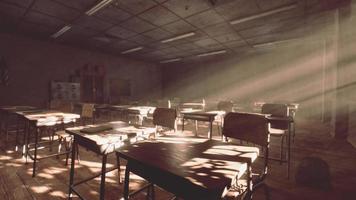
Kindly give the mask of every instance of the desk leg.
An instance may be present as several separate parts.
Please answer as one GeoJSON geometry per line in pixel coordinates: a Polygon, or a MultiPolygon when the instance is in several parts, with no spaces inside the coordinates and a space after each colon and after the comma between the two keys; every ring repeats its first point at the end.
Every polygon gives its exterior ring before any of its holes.
{"type": "Polygon", "coordinates": [[[198,135],[198,120],[195,120],[195,137],[199,136],[198,135]]]}
{"type": "Polygon", "coordinates": [[[25,132],[23,136],[22,154],[22,156],[24,156],[26,160],[25,164],[26,163],[27,165],[27,154],[28,156],[27,152],[28,154],[27,149],[27,143],[28,145],[27,139],[29,136],[28,137],[29,133],[30,129],[29,130],[29,125],[27,121],[25,121],[25,132]]]}
{"type": "Polygon", "coordinates": [[[120,158],[118,153],[116,153],[117,163],[118,172],[118,176],[119,184],[123,183],[122,182],[121,177],[121,171],[120,158]]]}
{"type": "Polygon", "coordinates": [[[33,166],[33,170],[32,177],[35,177],[36,170],[37,158],[37,154],[38,138],[38,134],[39,128],[36,127],[35,134],[35,138],[34,149],[34,153],[33,166]]]}
{"type": "Polygon", "coordinates": [[[184,122],[185,120],[183,116],[182,121],[182,133],[184,130],[184,122]]]}
{"type": "Polygon", "coordinates": [[[2,135],[3,129],[3,118],[1,112],[0,114],[0,137],[2,135]]]}
{"type": "Polygon", "coordinates": [[[4,129],[5,133],[5,148],[7,148],[8,138],[8,130],[10,121],[9,117],[10,118],[8,115],[5,120],[6,121],[5,124],[5,131],[4,129]]]}
{"type": "Polygon", "coordinates": [[[69,200],[72,199],[72,189],[74,181],[74,175],[75,163],[76,147],[77,147],[76,143],[75,138],[74,138],[71,151],[71,162],[70,177],[69,190],[68,194],[68,198],[69,200]]]}
{"type": "Polygon", "coordinates": [[[295,136],[295,124],[296,126],[295,122],[295,120],[292,125],[293,137],[292,143],[293,142],[294,144],[295,136]]]}
{"type": "Polygon", "coordinates": [[[213,122],[211,121],[210,120],[209,129],[208,136],[211,141],[212,137],[213,125],[212,127],[213,122]]]}
{"type": "Polygon", "coordinates": [[[138,124],[142,126],[143,124],[143,120],[144,120],[142,115],[138,115],[138,120],[139,120],[138,124]]]}
{"type": "Polygon", "coordinates": [[[288,137],[287,135],[288,139],[287,142],[288,142],[287,163],[287,177],[289,180],[290,174],[290,167],[291,151],[290,145],[291,143],[291,133],[292,129],[291,128],[291,124],[289,124],[288,129],[288,137]]]}
{"type": "Polygon", "coordinates": [[[18,140],[19,136],[20,129],[19,131],[20,127],[20,121],[19,117],[16,117],[16,129],[15,144],[16,142],[15,147],[15,151],[18,151],[19,141],[18,142],[19,138],[18,140]]]}
{"type": "Polygon", "coordinates": [[[105,181],[106,171],[107,155],[103,155],[102,164],[101,178],[100,191],[100,200],[104,200],[105,194],[105,181]]]}
{"type": "Polygon", "coordinates": [[[25,151],[25,155],[26,163],[25,161],[26,165],[28,163],[29,151],[29,147],[31,135],[31,126],[29,121],[25,122],[27,123],[27,134],[25,134],[25,143],[24,147],[25,151]]]}
{"type": "Polygon", "coordinates": [[[3,124],[3,117],[1,113],[0,114],[0,136],[2,134],[3,124]]]}
{"type": "Polygon", "coordinates": [[[151,188],[150,186],[151,190],[151,199],[154,200],[155,198],[155,191],[154,184],[152,184],[151,188]]]}
{"type": "Polygon", "coordinates": [[[127,163],[125,173],[124,188],[124,199],[127,200],[129,199],[129,183],[130,169],[130,165],[131,164],[127,163]]]}

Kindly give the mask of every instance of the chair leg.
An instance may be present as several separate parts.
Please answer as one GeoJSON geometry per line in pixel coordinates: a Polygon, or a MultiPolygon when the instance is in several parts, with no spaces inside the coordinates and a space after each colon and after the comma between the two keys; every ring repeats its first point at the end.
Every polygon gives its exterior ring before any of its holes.
{"type": "Polygon", "coordinates": [[[245,192],[247,193],[243,196],[242,200],[252,200],[252,192],[245,192]]]}
{"type": "Polygon", "coordinates": [[[221,132],[220,124],[217,124],[218,134],[222,135],[221,132]]]}
{"type": "Polygon", "coordinates": [[[79,150],[79,146],[77,143],[76,145],[76,150],[77,148],[76,154],[78,162],[79,164],[80,162],[79,150]]]}
{"type": "Polygon", "coordinates": [[[147,186],[147,191],[146,200],[154,200],[155,199],[155,195],[154,184],[151,184],[148,188],[147,186]]]}
{"type": "Polygon", "coordinates": [[[116,153],[117,163],[118,172],[118,176],[119,184],[122,184],[121,175],[121,171],[120,158],[118,153],[116,153]]]}
{"type": "Polygon", "coordinates": [[[280,164],[284,163],[283,162],[283,158],[284,144],[284,140],[285,136],[284,134],[281,138],[280,153],[280,164]]]}
{"type": "Polygon", "coordinates": [[[295,134],[295,121],[292,125],[292,129],[293,133],[292,141],[294,144],[295,134]]]}
{"type": "Polygon", "coordinates": [[[54,133],[55,131],[53,129],[47,128],[46,131],[48,135],[49,141],[49,151],[52,152],[52,150],[54,139],[54,133]]]}
{"type": "Polygon", "coordinates": [[[64,138],[64,143],[67,154],[66,152],[66,159],[65,163],[66,167],[68,164],[69,154],[71,152],[69,152],[71,149],[71,145],[72,141],[71,139],[68,143],[67,140],[68,139],[64,138]]]}
{"type": "Polygon", "coordinates": [[[155,189],[154,184],[152,184],[151,189],[151,199],[154,200],[155,198],[155,189]]]}
{"type": "Polygon", "coordinates": [[[151,186],[147,187],[146,198],[146,200],[150,200],[151,196],[151,192],[150,187],[151,186]]]}
{"type": "MultiPolygon", "coordinates": [[[[58,143],[59,141],[57,153],[59,154],[61,152],[62,144],[63,140],[62,142],[62,137],[58,136],[58,143]]],[[[59,159],[59,155],[57,155],[56,158],[59,159]]]]}

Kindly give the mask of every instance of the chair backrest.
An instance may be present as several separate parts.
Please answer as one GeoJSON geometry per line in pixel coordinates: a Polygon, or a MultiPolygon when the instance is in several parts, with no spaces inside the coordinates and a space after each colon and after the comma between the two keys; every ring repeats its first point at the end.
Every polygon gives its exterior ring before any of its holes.
{"type": "Polygon", "coordinates": [[[157,101],[157,107],[164,108],[171,108],[171,101],[166,99],[160,99],[158,100],[157,101]]]}
{"type": "Polygon", "coordinates": [[[81,116],[83,118],[93,118],[94,110],[94,104],[85,103],[82,105],[82,109],[81,116]]]}
{"type": "Polygon", "coordinates": [[[269,124],[268,120],[265,115],[254,113],[245,113],[229,112],[224,118],[224,124],[222,133],[224,136],[249,142],[255,144],[262,146],[267,147],[269,142],[269,134],[268,130],[269,128],[269,124]]]}
{"type": "Polygon", "coordinates": [[[270,103],[266,103],[262,105],[262,113],[265,114],[271,114],[272,116],[281,117],[285,117],[289,115],[288,110],[288,106],[285,104],[270,103]]]}
{"type": "MultiPolygon", "coordinates": [[[[262,105],[262,107],[261,112],[264,114],[271,114],[271,116],[278,117],[285,117],[289,116],[289,110],[287,105],[286,104],[270,103],[266,103],[262,105]]],[[[285,121],[275,121],[271,122],[271,128],[284,129],[288,129],[289,122],[285,121]]]]}
{"type": "Polygon", "coordinates": [[[175,109],[167,108],[156,108],[153,114],[153,124],[156,125],[166,127],[173,129],[177,128],[176,127],[176,121],[177,113],[175,109]]]}
{"type": "Polygon", "coordinates": [[[201,110],[201,111],[205,110],[206,107],[206,103],[205,99],[202,99],[202,101],[197,101],[185,102],[181,102],[179,106],[179,110],[183,111],[184,110],[201,110]]]}
{"type": "Polygon", "coordinates": [[[227,112],[232,112],[233,108],[233,103],[230,101],[219,101],[217,105],[217,109],[220,110],[227,112]]]}

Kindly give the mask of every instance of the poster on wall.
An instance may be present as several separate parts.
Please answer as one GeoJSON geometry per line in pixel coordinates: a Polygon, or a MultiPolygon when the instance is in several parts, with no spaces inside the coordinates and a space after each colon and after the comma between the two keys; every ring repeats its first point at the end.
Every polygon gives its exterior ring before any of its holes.
{"type": "Polygon", "coordinates": [[[79,83],[75,83],[63,82],[52,81],[51,84],[51,100],[68,101],[80,101],[80,85],[79,83]]]}

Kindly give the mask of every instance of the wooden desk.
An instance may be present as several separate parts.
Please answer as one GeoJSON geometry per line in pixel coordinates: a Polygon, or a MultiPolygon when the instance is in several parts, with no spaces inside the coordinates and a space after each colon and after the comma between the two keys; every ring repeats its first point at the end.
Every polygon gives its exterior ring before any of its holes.
{"type": "MultiPolygon", "coordinates": [[[[155,128],[150,127],[134,126],[122,121],[116,121],[103,124],[83,126],[79,127],[67,128],[66,132],[72,135],[74,138],[72,147],[71,158],[70,182],[69,185],[69,199],[71,199],[73,192],[78,195],[81,199],[85,199],[75,190],[75,186],[90,180],[99,176],[101,176],[100,193],[100,199],[103,200],[105,195],[105,175],[106,173],[115,169],[107,170],[106,167],[107,158],[108,154],[113,153],[117,149],[123,145],[123,142],[128,140],[134,137],[138,137],[155,133],[155,128]],[[102,156],[102,170],[100,174],[99,174],[76,183],[74,183],[74,170],[76,150],[77,144],[82,146],[89,150],[94,152],[102,156]]],[[[118,161],[119,175],[120,175],[119,161],[118,161]]]]}
{"type": "Polygon", "coordinates": [[[183,102],[179,104],[179,110],[191,109],[198,110],[202,111],[205,110],[205,106],[206,104],[204,99],[203,98],[201,102],[183,102]]]}
{"type": "Polygon", "coordinates": [[[188,138],[172,138],[168,140],[161,138],[156,141],[150,141],[140,142],[133,145],[123,147],[117,150],[117,156],[127,160],[127,164],[125,174],[124,199],[129,199],[129,179],[130,171],[168,191],[183,199],[202,199],[206,200],[213,199],[220,199],[226,189],[239,178],[246,172],[250,173],[248,165],[256,159],[259,153],[258,148],[254,147],[239,146],[212,140],[188,138]]]}
{"type": "Polygon", "coordinates": [[[18,136],[20,129],[19,120],[17,114],[16,116],[16,112],[21,111],[26,111],[39,109],[31,106],[2,106],[4,107],[0,107],[0,133],[4,133],[5,135],[5,145],[7,145],[8,141],[8,136],[11,122],[11,118],[12,116],[16,118],[16,122],[15,126],[16,130],[16,135],[15,139],[16,151],[18,148],[18,136]]]}
{"type": "MultiPolygon", "coordinates": [[[[6,129],[6,125],[7,125],[9,117],[12,115],[16,116],[16,112],[21,111],[32,110],[37,109],[37,108],[30,106],[2,106],[4,107],[0,107],[0,118],[1,128],[4,128],[6,129]],[[4,126],[5,126],[5,127],[1,127],[4,126]]],[[[2,129],[1,130],[1,132],[3,132],[2,129]]]]}
{"type": "Polygon", "coordinates": [[[131,116],[132,117],[137,117],[138,119],[138,124],[141,125],[145,117],[146,117],[150,114],[153,114],[155,107],[147,106],[141,106],[123,105],[105,105],[101,106],[97,106],[96,111],[100,112],[101,111],[106,111],[110,112],[110,120],[114,119],[113,118],[112,115],[119,115],[119,119],[122,120],[129,121],[131,116]]]}
{"type": "Polygon", "coordinates": [[[225,116],[228,112],[220,110],[215,110],[213,111],[208,111],[207,113],[217,114],[216,115],[214,118],[214,120],[217,124],[218,129],[218,133],[220,133],[223,138],[222,132],[222,128],[224,123],[224,118],[225,116]]]}
{"type": "Polygon", "coordinates": [[[212,125],[216,115],[217,115],[217,113],[201,112],[182,112],[183,116],[182,132],[183,130],[184,132],[184,122],[186,119],[195,120],[196,120],[196,127],[195,136],[197,136],[197,121],[202,121],[209,122],[209,127],[208,138],[211,139],[212,139],[212,125]]]}
{"type": "Polygon", "coordinates": [[[144,124],[143,123],[144,118],[146,118],[150,115],[153,115],[153,113],[156,108],[157,107],[147,106],[132,106],[127,109],[128,116],[130,119],[130,116],[137,117],[138,119],[138,124],[140,125],[144,124]]]}
{"type": "MultiPolygon", "coordinates": [[[[37,153],[39,142],[38,133],[39,135],[39,128],[44,128],[53,127],[57,125],[62,125],[74,122],[80,117],[80,115],[71,113],[65,113],[52,110],[33,110],[29,111],[21,111],[15,112],[19,117],[25,121],[26,130],[24,135],[24,139],[25,143],[23,149],[27,164],[27,158],[33,159],[33,171],[32,176],[35,177],[37,160],[39,160],[37,157],[37,153]],[[35,135],[34,134],[35,142],[33,143],[34,147],[34,153],[32,156],[29,152],[31,143],[30,145],[31,131],[33,127],[35,135]]],[[[48,155],[42,158],[47,158],[59,155],[60,154],[51,154],[53,155],[48,155]]]]}

